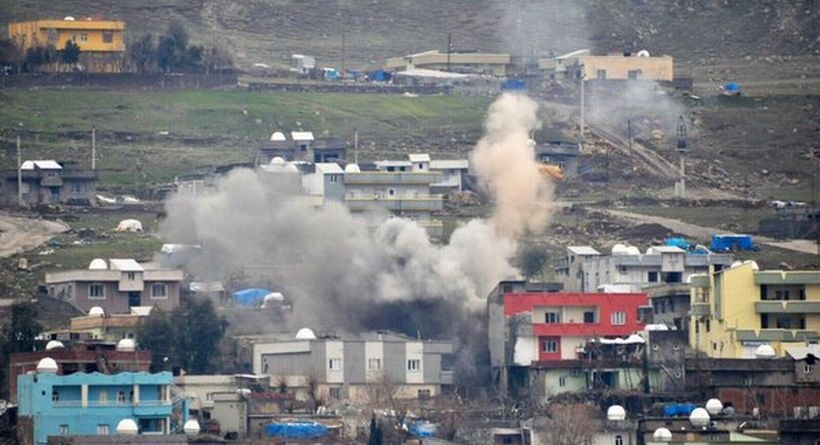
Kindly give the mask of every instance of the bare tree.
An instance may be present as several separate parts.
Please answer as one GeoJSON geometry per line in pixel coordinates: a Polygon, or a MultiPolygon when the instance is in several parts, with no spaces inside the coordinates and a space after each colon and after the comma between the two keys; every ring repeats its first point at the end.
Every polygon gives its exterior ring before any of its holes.
{"type": "Polygon", "coordinates": [[[576,403],[567,405],[552,405],[549,409],[549,416],[539,423],[539,429],[546,445],[591,445],[594,439],[595,407],[585,404],[576,403]]]}

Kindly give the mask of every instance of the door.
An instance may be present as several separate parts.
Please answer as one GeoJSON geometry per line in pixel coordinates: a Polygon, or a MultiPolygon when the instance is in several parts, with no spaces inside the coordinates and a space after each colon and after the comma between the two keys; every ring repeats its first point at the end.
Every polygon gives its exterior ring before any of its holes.
{"type": "Polygon", "coordinates": [[[141,306],[141,293],[136,291],[133,291],[128,293],[128,299],[129,305],[130,307],[137,306],[141,306]]]}

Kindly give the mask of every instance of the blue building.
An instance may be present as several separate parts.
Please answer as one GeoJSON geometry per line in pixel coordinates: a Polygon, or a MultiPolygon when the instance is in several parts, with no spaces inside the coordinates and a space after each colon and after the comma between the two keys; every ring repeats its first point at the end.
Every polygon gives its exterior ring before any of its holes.
{"type": "Polygon", "coordinates": [[[38,366],[38,372],[18,376],[18,435],[21,444],[46,445],[48,436],[69,435],[113,435],[120,420],[130,418],[137,423],[140,434],[170,434],[181,429],[187,418],[187,412],[184,395],[173,384],[173,376],[169,371],[153,374],[142,372],[125,372],[117,374],[79,373],[59,375],[45,367],[38,366]]]}

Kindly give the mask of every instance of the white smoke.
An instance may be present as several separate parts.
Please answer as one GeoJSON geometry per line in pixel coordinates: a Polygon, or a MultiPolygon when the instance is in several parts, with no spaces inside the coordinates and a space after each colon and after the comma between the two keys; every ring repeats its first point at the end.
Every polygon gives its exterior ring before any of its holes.
{"type": "MultiPolygon", "coordinates": [[[[204,254],[185,265],[189,271],[202,279],[224,280],[233,277],[258,280],[253,286],[276,286],[294,301],[294,318],[296,325],[321,326],[345,330],[372,329],[373,307],[380,304],[419,302],[439,303],[452,310],[453,314],[429,314],[443,320],[436,334],[451,336],[458,317],[466,313],[476,313],[484,309],[486,296],[499,280],[517,276],[509,261],[516,251],[515,237],[523,232],[543,229],[547,218],[551,191],[533,160],[528,134],[537,121],[535,103],[525,97],[504,95],[491,107],[487,123],[487,134],[477,145],[474,160],[479,175],[497,199],[497,211],[491,221],[472,220],[455,230],[448,243],[440,245],[431,242],[424,229],[411,220],[373,215],[369,216],[353,215],[340,203],[327,202],[320,208],[305,197],[282,191],[288,188],[288,175],[278,176],[246,169],[232,172],[218,182],[215,188],[195,196],[176,195],[167,202],[167,218],[161,226],[164,239],[175,242],[201,244],[204,254]]],[[[391,327],[391,320],[383,320],[383,328],[391,327]]]]}

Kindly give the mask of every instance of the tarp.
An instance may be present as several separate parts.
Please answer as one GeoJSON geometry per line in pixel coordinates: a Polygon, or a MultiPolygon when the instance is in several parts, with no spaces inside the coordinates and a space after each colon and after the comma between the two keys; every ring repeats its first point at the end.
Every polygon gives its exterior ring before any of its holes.
{"type": "Polygon", "coordinates": [[[383,70],[376,70],[369,73],[369,76],[371,80],[379,82],[389,82],[393,76],[390,72],[383,70]]]}
{"type": "Polygon", "coordinates": [[[281,423],[272,423],[264,427],[266,434],[271,437],[281,437],[293,439],[315,439],[329,434],[329,429],[326,425],[316,422],[283,422],[281,423]]]}
{"type": "Polygon", "coordinates": [[[755,248],[753,241],[752,236],[748,235],[728,234],[726,235],[713,235],[710,250],[717,252],[728,252],[736,250],[754,250],[755,248]]]}
{"type": "Polygon", "coordinates": [[[730,93],[736,93],[740,91],[742,86],[738,83],[734,82],[730,82],[725,85],[725,91],[729,92],[730,93]]]}
{"type": "Polygon", "coordinates": [[[664,407],[664,416],[666,417],[689,416],[696,407],[696,405],[688,403],[681,403],[679,404],[671,404],[664,407]]]}
{"type": "Polygon", "coordinates": [[[670,246],[678,247],[685,250],[690,250],[691,244],[684,238],[669,238],[665,240],[665,245],[670,246]]]}
{"type": "Polygon", "coordinates": [[[234,300],[238,305],[242,306],[257,307],[261,305],[267,295],[271,294],[270,290],[258,288],[250,288],[234,292],[233,295],[234,300]]]}
{"type": "Polygon", "coordinates": [[[502,90],[509,91],[519,91],[526,90],[526,84],[524,80],[520,79],[511,79],[506,81],[502,85],[502,90]]]}
{"type": "Polygon", "coordinates": [[[417,437],[429,437],[435,434],[438,429],[438,425],[425,421],[420,421],[414,423],[410,425],[408,429],[411,434],[417,437]]]}

